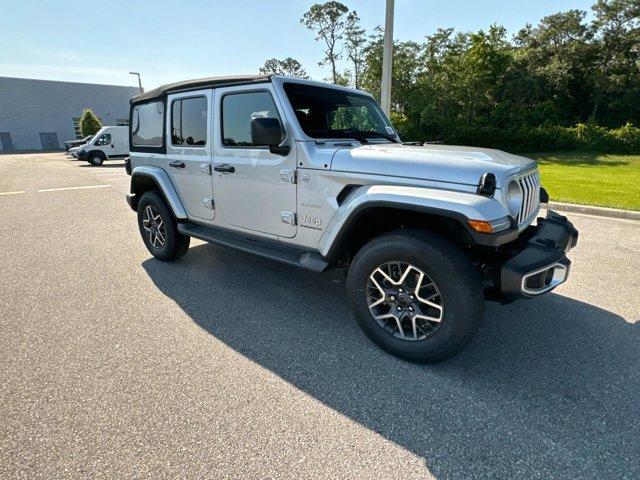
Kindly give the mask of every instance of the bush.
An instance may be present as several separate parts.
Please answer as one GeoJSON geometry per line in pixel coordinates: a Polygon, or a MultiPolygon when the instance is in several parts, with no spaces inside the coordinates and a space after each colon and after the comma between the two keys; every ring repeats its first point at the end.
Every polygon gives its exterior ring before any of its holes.
{"type": "Polygon", "coordinates": [[[565,127],[554,125],[544,125],[536,127],[521,126],[509,128],[500,128],[489,126],[448,126],[439,128],[432,126],[426,128],[416,134],[409,122],[402,121],[397,125],[400,135],[406,140],[433,141],[439,141],[451,145],[468,145],[500,149],[515,152],[550,151],[567,151],[571,150],[596,151],[604,153],[640,154],[640,129],[629,123],[616,129],[609,129],[593,124],[579,124],[573,127],[565,127]]]}
{"type": "Polygon", "coordinates": [[[82,113],[80,120],[80,127],[81,135],[84,137],[95,134],[102,128],[102,124],[100,120],[90,108],[85,108],[82,113]]]}

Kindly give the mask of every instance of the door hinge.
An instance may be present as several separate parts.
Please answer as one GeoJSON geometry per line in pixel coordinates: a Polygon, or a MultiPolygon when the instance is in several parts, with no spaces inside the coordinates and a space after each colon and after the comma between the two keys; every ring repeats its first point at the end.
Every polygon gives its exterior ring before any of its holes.
{"type": "Polygon", "coordinates": [[[295,169],[282,169],[280,172],[281,176],[281,180],[287,182],[294,184],[298,183],[297,182],[297,178],[296,171],[295,169]]]}
{"type": "Polygon", "coordinates": [[[296,224],[296,215],[294,212],[286,211],[282,211],[281,214],[281,222],[289,224],[295,226],[296,224]]]}
{"type": "Polygon", "coordinates": [[[212,175],[212,168],[210,163],[203,163],[200,165],[201,171],[201,173],[208,175],[212,175]]]}
{"type": "Polygon", "coordinates": [[[203,198],[203,203],[205,208],[213,210],[215,207],[214,199],[212,198],[207,197],[203,198]]]}

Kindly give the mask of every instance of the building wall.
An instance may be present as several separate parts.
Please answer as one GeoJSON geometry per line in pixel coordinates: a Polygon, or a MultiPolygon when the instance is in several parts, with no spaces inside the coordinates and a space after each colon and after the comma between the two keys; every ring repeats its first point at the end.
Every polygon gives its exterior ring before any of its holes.
{"type": "MultiPolygon", "coordinates": [[[[132,87],[66,82],[0,77],[0,134],[10,132],[14,150],[38,150],[43,149],[39,132],[56,132],[59,146],[63,149],[64,141],[76,138],[73,119],[79,117],[85,107],[91,108],[98,116],[104,125],[116,125],[118,119],[129,119],[129,99],[140,92],[137,87],[132,87]]],[[[0,150],[4,149],[0,140],[0,150]]]]}

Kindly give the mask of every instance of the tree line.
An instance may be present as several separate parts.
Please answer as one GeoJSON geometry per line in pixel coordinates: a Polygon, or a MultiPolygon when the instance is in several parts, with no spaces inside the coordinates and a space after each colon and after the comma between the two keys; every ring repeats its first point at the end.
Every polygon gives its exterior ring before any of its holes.
{"type": "MultiPolygon", "coordinates": [[[[625,152],[640,152],[640,116],[640,0],[597,0],[592,7],[589,21],[585,11],[571,10],[546,16],[536,24],[528,24],[511,37],[498,23],[478,32],[458,32],[453,28],[440,28],[420,41],[394,41],[392,107],[392,120],[404,139],[469,144],[523,151],[539,150],[586,149],[625,152]]],[[[328,67],[331,75],[325,80],[362,89],[379,98],[382,66],[383,32],[379,26],[369,33],[361,27],[359,15],[338,1],[312,5],[300,20],[324,47],[320,65],[328,67]]],[[[269,59],[260,72],[309,77],[300,63],[291,57],[284,60],[269,59]]]]}

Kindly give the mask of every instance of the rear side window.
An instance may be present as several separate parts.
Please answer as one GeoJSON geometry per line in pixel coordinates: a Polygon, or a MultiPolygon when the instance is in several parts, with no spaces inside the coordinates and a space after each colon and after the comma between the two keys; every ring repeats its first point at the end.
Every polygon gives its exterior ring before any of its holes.
{"type": "Polygon", "coordinates": [[[202,146],[206,145],[207,135],[207,101],[206,97],[198,97],[175,100],[172,104],[172,112],[171,116],[172,132],[172,144],[180,146],[202,146]]]}
{"type": "Polygon", "coordinates": [[[160,101],[137,105],[133,108],[132,117],[132,124],[131,128],[132,136],[132,145],[142,147],[162,147],[163,143],[163,130],[164,108],[164,103],[160,101]]]}
{"type": "Polygon", "coordinates": [[[274,102],[269,92],[259,91],[261,92],[249,92],[234,94],[228,94],[223,98],[222,109],[222,131],[223,145],[233,147],[249,147],[253,146],[251,135],[251,119],[259,117],[280,119],[279,115],[274,102]]]}
{"type": "Polygon", "coordinates": [[[111,134],[102,134],[96,141],[93,145],[98,146],[110,145],[111,143],[111,134]]]}

